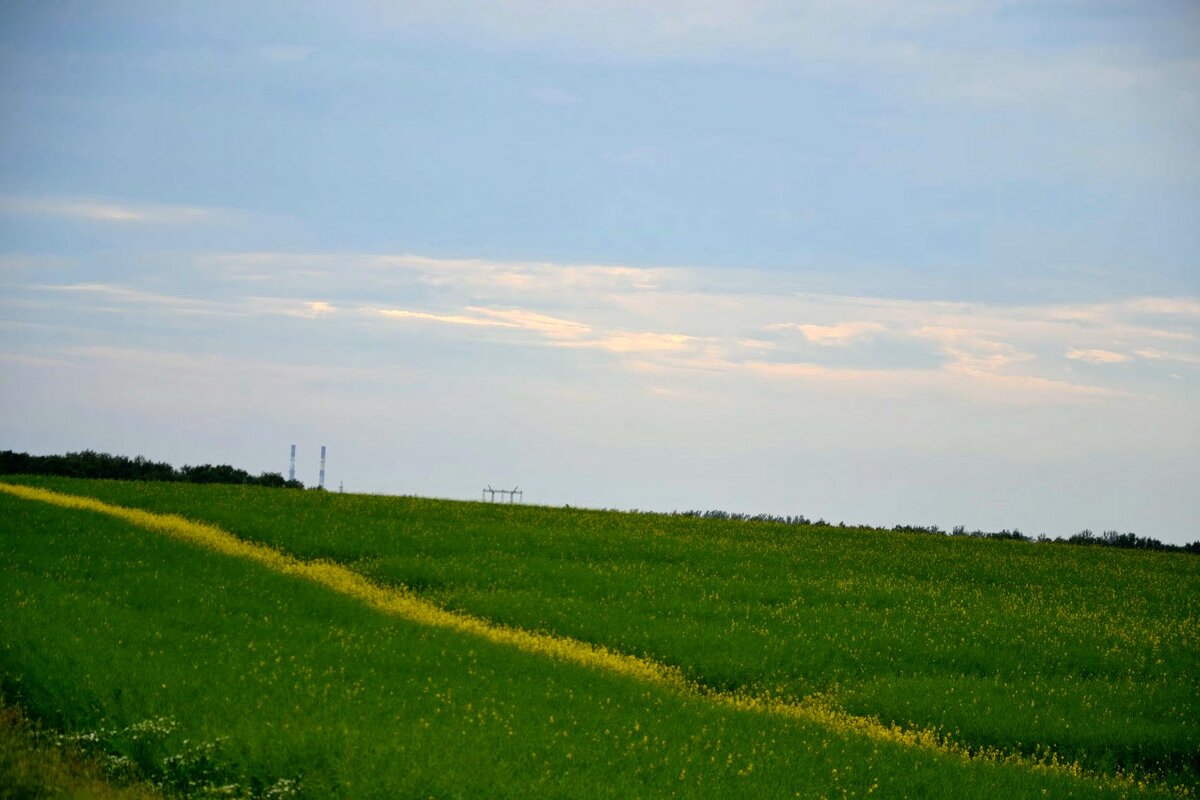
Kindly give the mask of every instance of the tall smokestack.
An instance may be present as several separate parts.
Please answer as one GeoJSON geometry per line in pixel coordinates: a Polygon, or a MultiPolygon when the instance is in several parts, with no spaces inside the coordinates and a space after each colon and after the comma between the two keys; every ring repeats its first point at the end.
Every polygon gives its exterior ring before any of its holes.
{"type": "Polygon", "coordinates": [[[324,489],[325,476],[326,446],[322,444],[321,448],[319,480],[319,487],[324,489]]]}
{"type": "Polygon", "coordinates": [[[291,481],[295,480],[295,467],[296,445],[292,443],[291,448],[289,474],[288,479],[291,481]]]}

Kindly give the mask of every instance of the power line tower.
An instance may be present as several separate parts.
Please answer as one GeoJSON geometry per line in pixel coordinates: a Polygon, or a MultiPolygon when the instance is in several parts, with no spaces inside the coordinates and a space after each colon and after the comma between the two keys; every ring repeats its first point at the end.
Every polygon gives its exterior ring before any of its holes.
{"type": "Polygon", "coordinates": [[[511,489],[495,489],[490,484],[482,490],[481,500],[487,502],[496,502],[496,495],[500,495],[501,499],[497,502],[504,502],[504,497],[507,496],[509,504],[513,504],[516,498],[521,497],[523,503],[523,491],[518,486],[511,489]]]}

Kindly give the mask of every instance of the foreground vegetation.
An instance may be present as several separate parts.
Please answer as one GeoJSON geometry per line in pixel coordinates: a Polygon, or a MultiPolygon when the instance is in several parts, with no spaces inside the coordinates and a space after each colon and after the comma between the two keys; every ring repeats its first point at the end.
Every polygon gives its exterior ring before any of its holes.
{"type": "MultiPolygon", "coordinates": [[[[498,622],[599,644],[675,666],[703,687],[800,700],[817,694],[841,709],[909,727],[932,728],[969,747],[1037,757],[1048,749],[1097,773],[1157,773],[1170,784],[1194,786],[1200,749],[1197,627],[1200,572],[1188,556],[668,517],[242,488],[39,479],[22,481],[203,520],[300,556],[335,560],[381,583],[406,586],[437,603],[498,622]]],[[[498,795],[831,795],[878,790],[885,796],[1117,795],[1137,788],[873,741],[846,730],[725,708],[699,698],[518,652],[467,636],[395,621],[319,587],[174,542],[94,514],[50,508],[0,495],[5,567],[0,582],[6,601],[0,667],[4,688],[50,724],[129,757],[169,791],[233,785],[245,793],[498,795]]]]}
{"type": "Polygon", "coordinates": [[[111,760],[106,764],[88,756],[75,747],[40,729],[23,715],[20,710],[4,703],[0,696],[0,798],[30,800],[159,800],[162,795],[147,787],[116,780],[117,776],[111,760]]]}

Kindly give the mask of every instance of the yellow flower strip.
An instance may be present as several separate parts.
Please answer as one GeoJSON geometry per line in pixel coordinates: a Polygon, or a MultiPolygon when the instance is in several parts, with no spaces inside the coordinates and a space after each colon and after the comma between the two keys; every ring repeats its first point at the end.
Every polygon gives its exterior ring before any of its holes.
{"type": "MultiPolygon", "coordinates": [[[[223,554],[255,561],[276,572],[308,580],[359,600],[378,611],[424,625],[451,630],[527,652],[602,670],[674,690],[681,695],[700,698],[727,708],[816,723],[833,730],[972,761],[1013,764],[1039,771],[1087,779],[1118,789],[1149,789],[1153,785],[1130,775],[1089,773],[1077,763],[1063,762],[1053,752],[1038,758],[991,748],[973,750],[927,729],[907,729],[882,723],[876,718],[849,714],[816,696],[799,702],[717,691],[688,680],[678,668],[574,639],[495,624],[467,614],[448,611],[418,597],[406,589],[379,585],[337,563],[322,560],[305,561],[262,544],[245,541],[215,526],[172,515],[113,505],[89,497],[64,494],[44,489],[0,482],[0,491],[26,499],[109,515],[143,528],[223,554]]],[[[1174,787],[1176,796],[1196,796],[1186,787],[1174,787]]]]}
{"type": "Polygon", "coordinates": [[[98,512],[124,520],[137,526],[228,555],[253,560],[277,572],[309,580],[361,601],[374,609],[420,624],[453,630],[526,651],[601,669],[656,684],[685,690],[690,686],[678,669],[575,640],[493,624],[479,618],[445,610],[403,589],[382,586],[339,564],[326,560],[304,561],[268,546],[243,540],[213,525],[189,520],[177,515],[155,513],[109,504],[89,497],[68,495],[38,488],[0,482],[0,490],[26,499],[37,500],[64,507],[98,512]]]}

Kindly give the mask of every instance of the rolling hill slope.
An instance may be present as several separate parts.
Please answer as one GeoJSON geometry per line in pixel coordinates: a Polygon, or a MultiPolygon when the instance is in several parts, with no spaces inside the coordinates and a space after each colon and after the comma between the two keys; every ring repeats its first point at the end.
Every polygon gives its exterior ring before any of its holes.
{"type": "Polygon", "coordinates": [[[41,719],[134,764],[155,782],[194,794],[220,785],[240,794],[330,796],[866,796],[1094,796],[1189,791],[1196,782],[1200,727],[1200,570],[1194,557],[689,518],[230,487],[21,478],[12,480],[106,503],[201,521],[273,555],[260,558],[166,535],[162,525],[0,494],[3,511],[3,691],[41,719]],[[515,631],[532,641],[606,653],[672,676],[669,680],[545,652],[486,631],[515,631]],[[438,624],[347,590],[358,584],[483,627],[438,624]],[[343,577],[323,583],[302,571],[314,564],[343,577]]]}

